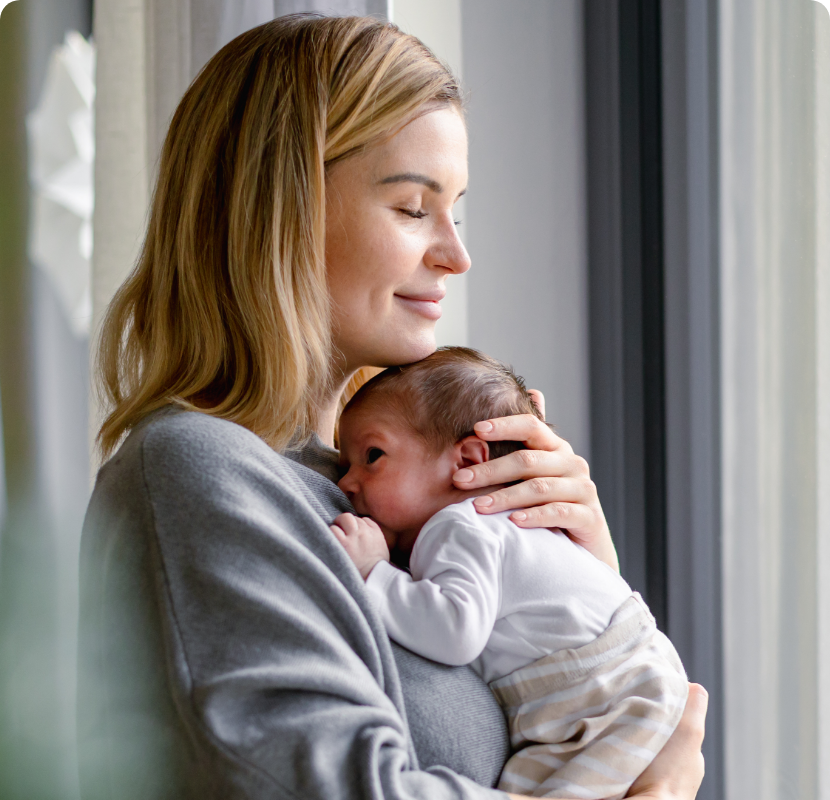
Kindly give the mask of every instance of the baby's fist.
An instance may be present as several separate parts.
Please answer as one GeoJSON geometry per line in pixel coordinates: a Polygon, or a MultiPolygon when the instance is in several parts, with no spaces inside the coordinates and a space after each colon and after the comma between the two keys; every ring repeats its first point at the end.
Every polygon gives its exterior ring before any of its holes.
{"type": "Polygon", "coordinates": [[[330,529],[343,546],[365,580],[376,564],[382,560],[389,561],[389,550],[384,536],[378,524],[369,518],[358,517],[349,513],[344,513],[337,517],[330,529]]]}

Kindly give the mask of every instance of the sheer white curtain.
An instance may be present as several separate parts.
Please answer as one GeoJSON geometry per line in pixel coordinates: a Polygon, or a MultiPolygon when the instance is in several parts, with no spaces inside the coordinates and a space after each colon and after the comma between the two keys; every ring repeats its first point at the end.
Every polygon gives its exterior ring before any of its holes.
{"type": "Polygon", "coordinates": [[[0,17],[3,144],[0,162],[3,231],[0,235],[0,294],[1,302],[0,361],[3,428],[0,432],[0,762],[0,797],[76,797],[75,712],[78,544],[88,490],[87,413],[87,343],[83,320],[87,236],[84,230],[92,201],[83,179],[91,157],[87,102],[92,102],[87,67],[89,48],[77,31],[89,35],[89,8],[85,0],[30,0],[5,6],[0,17]]]}
{"type": "Polygon", "coordinates": [[[830,799],[830,432],[830,18],[826,9],[811,0],[721,0],[720,85],[721,241],[724,635],[726,719],[726,783],[728,800],[830,799]]]}

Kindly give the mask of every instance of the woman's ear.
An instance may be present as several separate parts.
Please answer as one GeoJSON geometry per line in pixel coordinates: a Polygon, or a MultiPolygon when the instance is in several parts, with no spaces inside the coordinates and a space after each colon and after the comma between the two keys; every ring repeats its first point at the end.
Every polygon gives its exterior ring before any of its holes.
{"type": "Polygon", "coordinates": [[[470,465],[487,462],[489,459],[489,444],[475,435],[471,435],[462,439],[456,443],[455,447],[458,465],[457,470],[470,465]]]}

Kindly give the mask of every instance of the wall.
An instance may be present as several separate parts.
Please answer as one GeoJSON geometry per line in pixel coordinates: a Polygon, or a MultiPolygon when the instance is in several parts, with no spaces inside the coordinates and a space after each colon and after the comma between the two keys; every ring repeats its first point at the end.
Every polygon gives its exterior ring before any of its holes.
{"type": "Polygon", "coordinates": [[[581,455],[590,456],[585,206],[585,170],[581,0],[393,0],[392,21],[424,41],[460,75],[467,101],[470,142],[470,180],[468,194],[458,207],[462,236],[474,263],[468,275],[451,279],[438,332],[439,344],[468,344],[513,364],[516,370],[546,395],[548,417],[581,455]]]}
{"type": "Polygon", "coordinates": [[[547,417],[579,453],[590,459],[584,118],[581,0],[462,0],[462,43],[464,84],[469,97],[470,181],[466,212],[466,240],[473,262],[468,285],[468,336],[470,345],[509,362],[535,387],[546,393],[547,417]]]}
{"type": "MultiPolygon", "coordinates": [[[[462,29],[461,0],[394,0],[390,5],[390,19],[403,30],[419,38],[463,80],[464,70],[462,43],[462,29]]],[[[442,303],[443,314],[436,327],[436,339],[439,345],[469,345],[468,304],[468,290],[469,274],[451,277],[446,283],[447,294],[442,303]]],[[[462,240],[468,245],[467,205],[466,198],[462,197],[455,206],[455,216],[462,221],[459,231],[462,240]]]]}

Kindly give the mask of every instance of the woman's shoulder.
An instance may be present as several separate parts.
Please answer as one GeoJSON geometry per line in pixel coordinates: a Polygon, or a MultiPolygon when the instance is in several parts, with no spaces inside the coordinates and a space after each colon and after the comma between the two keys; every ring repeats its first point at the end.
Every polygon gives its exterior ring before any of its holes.
{"type": "Polygon", "coordinates": [[[233,422],[203,413],[166,407],[149,415],[134,428],[118,451],[108,464],[117,464],[121,458],[141,458],[155,467],[176,468],[209,463],[221,468],[232,465],[236,467],[247,461],[279,461],[277,454],[258,436],[242,426],[233,422]]]}
{"type": "Polygon", "coordinates": [[[182,502],[200,502],[198,498],[234,497],[239,500],[252,495],[266,495],[280,505],[309,504],[315,513],[327,520],[351,508],[337,486],[306,467],[276,452],[260,437],[238,424],[202,413],[166,408],[153,413],[136,426],[118,450],[99,472],[96,490],[119,494],[126,490],[140,490],[157,496],[175,494],[182,502]]]}
{"type": "MultiPolygon", "coordinates": [[[[359,576],[327,527],[334,512],[305,481],[300,467],[277,453],[255,434],[233,423],[196,412],[165,411],[154,413],[133,430],[116,453],[100,470],[88,509],[83,535],[85,558],[100,573],[109,553],[129,553],[114,560],[126,564],[150,557],[164,573],[172,593],[195,581],[232,585],[241,573],[254,584],[265,574],[277,572],[290,562],[295,573],[312,575],[320,592],[326,585],[335,593],[344,581],[359,586],[359,576]]],[[[293,580],[289,575],[281,576],[283,583],[293,580]]]]}

